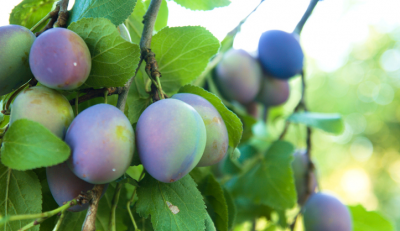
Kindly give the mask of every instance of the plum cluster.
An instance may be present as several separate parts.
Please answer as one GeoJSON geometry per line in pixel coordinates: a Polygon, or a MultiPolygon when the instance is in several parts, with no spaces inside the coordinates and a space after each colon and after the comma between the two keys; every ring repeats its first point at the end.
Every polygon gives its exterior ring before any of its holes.
{"type": "Polygon", "coordinates": [[[245,51],[232,49],[226,52],[216,69],[216,82],[222,96],[228,100],[232,101],[236,101],[245,106],[250,114],[256,115],[256,101],[268,107],[280,105],[286,102],[289,96],[289,88],[288,79],[298,74],[300,74],[303,68],[303,60],[304,56],[300,45],[296,37],[292,34],[277,30],[272,30],[263,33],[259,41],[258,52],[258,57],[255,58],[245,51]]]}
{"type": "MultiPolygon", "coordinates": [[[[54,28],[46,31],[37,38],[32,32],[22,26],[14,25],[0,27],[0,64],[0,95],[8,94],[16,90],[33,77],[35,77],[41,85],[22,89],[13,102],[10,115],[10,127],[16,120],[27,119],[39,123],[69,145],[71,149],[71,157],[65,162],[46,169],[48,183],[53,197],[60,206],[65,202],[70,200],[79,195],[80,192],[92,189],[95,184],[107,184],[121,177],[130,165],[135,150],[135,136],[132,126],[124,113],[114,106],[105,104],[98,104],[88,108],[75,117],[72,107],[66,97],[57,90],[72,90],[81,86],[88,78],[91,68],[91,58],[89,50],[83,39],[75,33],[65,28],[54,28]]],[[[120,25],[118,29],[124,39],[131,41],[126,27],[120,25]]],[[[73,211],[83,211],[88,206],[75,206],[68,210],[73,211]]]]}
{"type": "Polygon", "coordinates": [[[226,126],[221,116],[214,106],[208,101],[202,97],[194,94],[186,93],[179,93],[170,98],[161,100],[156,102],[151,105],[143,112],[138,121],[136,129],[136,134],[138,154],[143,165],[147,172],[157,180],[168,183],[177,181],[188,173],[195,167],[209,166],[217,163],[223,159],[227,152],[228,148],[228,134],[226,126]]]}
{"type": "Polygon", "coordinates": [[[294,177],[298,200],[298,204],[303,205],[302,211],[304,222],[305,231],[318,231],[322,230],[327,231],[352,231],[352,221],[350,213],[347,207],[342,202],[332,195],[320,192],[316,192],[317,184],[315,171],[309,172],[309,167],[310,161],[306,151],[304,150],[296,150],[292,164],[293,173],[294,177]]]}

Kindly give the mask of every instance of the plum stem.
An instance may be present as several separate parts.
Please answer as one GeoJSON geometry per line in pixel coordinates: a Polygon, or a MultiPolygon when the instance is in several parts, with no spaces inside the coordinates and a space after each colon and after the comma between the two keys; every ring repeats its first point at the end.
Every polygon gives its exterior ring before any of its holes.
{"type": "Polygon", "coordinates": [[[59,7],[60,5],[60,9],[59,11],[57,20],[54,25],[54,27],[62,27],[66,26],[68,18],[68,8],[69,0],[60,0],[58,3],[59,7]]]}
{"type": "Polygon", "coordinates": [[[318,2],[320,1],[318,0],[311,0],[306,11],[299,22],[298,23],[294,31],[292,32],[295,34],[300,35],[301,32],[305,24],[309,18],[318,2]]]}
{"type": "Polygon", "coordinates": [[[120,194],[122,187],[122,183],[118,182],[120,183],[117,183],[114,193],[112,201],[110,217],[108,229],[110,231],[116,231],[116,210],[119,199],[120,194]]]}
{"type": "MultiPolygon", "coordinates": [[[[127,205],[127,209],[130,216],[130,217],[135,229],[133,230],[137,230],[139,231],[139,230],[136,223],[134,218],[130,207],[132,202],[133,202],[136,192],[137,188],[137,186],[134,190],[132,195],[130,199],[128,200],[127,205]]],[[[142,178],[144,174],[144,169],[143,169],[140,176],[139,177],[138,181],[140,181],[142,178]]]]}
{"type": "Polygon", "coordinates": [[[50,211],[45,212],[36,214],[30,214],[16,215],[3,217],[0,221],[0,228],[8,222],[19,220],[34,219],[36,219],[19,230],[27,230],[41,223],[48,218],[53,216],[61,212],[65,211],[69,208],[78,204],[78,197],[72,200],[67,202],[62,206],[50,211]]]}
{"type": "Polygon", "coordinates": [[[82,231],[95,231],[95,224],[99,201],[100,201],[102,192],[105,186],[104,184],[98,184],[100,185],[95,185],[93,189],[91,191],[92,198],[89,202],[89,206],[84,222],[82,227],[82,231]]]}
{"type": "Polygon", "coordinates": [[[32,32],[38,28],[39,26],[50,18],[51,18],[51,13],[49,13],[44,17],[36,24],[29,30],[32,31],[32,32]]]}
{"type": "Polygon", "coordinates": [[[54,231],[58,231],[61,226],[63,220],[65,216],[65,211],[61,212],[60,216],[53,230],[54,231]]]}

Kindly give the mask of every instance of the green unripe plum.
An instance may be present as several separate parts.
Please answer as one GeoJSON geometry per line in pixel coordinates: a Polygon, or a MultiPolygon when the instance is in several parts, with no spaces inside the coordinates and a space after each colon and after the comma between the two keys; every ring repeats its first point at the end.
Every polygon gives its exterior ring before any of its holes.
{"type": "Polygon", "coordinates": [[[117,29],[119,32],[122,38],[129,42],[131,42],[131,38],[128,30],[126,26],[123,23],[121,24],[117,27],[117,29]]]}
{"type": "Polygon", "coordinates": [[[10,124],[19,119],[28,119],[40,123],[52,132],[57,136],[63,139],[68,127],[74,118],[74,114],[71,106],[66,98],[60,93],[55,90],[42,86],[35,86],[27,89],[21,92],[16,98],[12,106],[10,118],[10,124]]]}
{"type": "Polygon", "coordinates": [[[0,95],[5,95],[17,89],[33,77],[29,64],[29,55],[31,47],[36,37],[29,29],[18,25],[8,25],[0,27],[0,95]]]}
{"type": "Polygon", "coordinates": [[[201,159],[197,165],[197,167],[201,167],[213,165],[219,162],[223,159],[227,152],[229,142],[227,129],[225,124],[221,116],[215,107],[208,101],[202,97],[194,94],[184,93],[178,93],[180,94],[175,94],[172,98],[180,100],[188,104],[194,108],[199,114],[202,118],[205,125],[207,138],[206,145],[203,155],[201,159]]]}

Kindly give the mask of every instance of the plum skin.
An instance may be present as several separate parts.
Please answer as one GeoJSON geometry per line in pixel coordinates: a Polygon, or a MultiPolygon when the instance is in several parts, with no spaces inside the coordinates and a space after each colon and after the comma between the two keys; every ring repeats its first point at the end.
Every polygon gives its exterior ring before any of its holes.
{"type": "Polygon", "coordinates": [[[216,71],[216,81],[222,95],[229,100],[235,100],[244,105],[253,101],[259,91],[261,78],[262,78],[262,70],[260,64],[249,54],[243,50],[236,50],[232,49],[225,53],[225,54],[221,61],[217,66],[216,71]]]}
{"type": "Polygon", "coordinates": [[[352,221],[350,213],[347,207],[335,197],[325,193],[316,193],[310,197],[303,208],[303,216],[305,228],[306,231],[352,231],[352,221]]]}
{"type": "Polygon", "coordinates": [[[179,100],[170,98],[157,101],[149,106],[142,114],[139,118],[136,129],[137,146],[140,159],[145,169],[153,178],[166,183],[174,182],[185,176],[189,172],[197,165],[201,158],[205,149],[206,141],[206,129],[203,120],[197,111],[189,105],[179,100]]]}
{"type": "Polygon", "coordinates": [[[64,28],[54,28],[46,31],[37,38],[33,44],[31,50],[29,57],[29,61],[32,72],[36,79],[42,84],[50,88],[61,90],[72,90],[77,88],[83,84],[89,76],[92,64],[91,59],[90,52],[86,44],[82,38],[74,32],[64,28]]]}
{"type": "Polygon", "coordinates": [[[282,80],[269,77],[264,77],[262,80],[261,87],[260,91],[256,98],[256,102],[257,101],[268,107],[269,106],[276,106],[280,105],[284,103],[288,100],[289,96],[290,90],[289,84],[287,80],[282,80]]]}
{"type": "Polygon", "coordinates": [[[82,111],[72,122],[65,136],[65,142],[71,147],[71,155],[67,163],[71,170],[77,176],[83,180],[93,184],[102,184],[111,182],[121,177],[130,165],[134,152],[135,138],[133,129],[127,117],[117,108],[111,105],[105,104],[97,104],[82,111]]]}
{"type": "Polygon", "coordinates": [[[42,86],[36,86],[24,90],[17,96],[12,105],[10,119],[10,124],[19,119],[28,119],[40,123],[54,134],[63,140],[68,127],[74,118],[73,110],[68,100],[60,93],[55,90],[42,86]]]}
{"type": "MultiPolygon", "coordinates": [[[[49,187],[53,197],[59,206],[62,206],[64,202],[70,201],[79,195],[82,191],[85,192],[89,190],[93,189],[94,185],[82,180],[75,175],[69,168],[66,162],[53,166],[46,168],[46,174],[49,187]]],[[[87,209],[89,204],[88,203],[81,205],[76,205],[69,208],[68,211],[74,212],[78,212],[87,209]]],[[[107,184],[103,190],[102,195],[104,194],[108,186],[107,184]]]]}
{"type": "Polygon", "coordinates": [[[294,176],[295,184],[297,195],[298,200],[297,200],[299,204],[304,204],[308,192],[307,184],[311,185],[312,189],[311,195],[313,193],[314,193],[317,187],[317,183],[315,171],[311,173],[311,179],[310,177],[311,182],[307,182],[307,174],[308,170],[309,158],[307,155],[306,150],[296,150],[294,154],[293,155],[294,159],[292,163],[293,174],[294,176]]]}
{"type": "Polygon", "coordinates": [[[266,72],[274,77],[281,79],[288,79],[301,72],[303,68],[303,63],[304,55],[301,47],[297,39],[291,34],[283,31],[277,30],[269,30],[262,34],[259,41],[258,52],[259,59],[261,63],[263,68],[266,72]]]}
{"type": "Polygon", "coordinates": [[[221,161],[227,153],[229,141],[227,129],[223,119],[215,107],[208,101],[202,97],[194,94],[186,93],[180,93],[172,96],[172,98],[180,100],[188,104],[194,108],[199,114],[202,118],[205,125],[207,138],[205,150],[202,157],[196,167],[201,167],[213,165],[221,161]]]}
{"type": "Polygon", "coordinates": [[[29,55],[31,47],[37,37],[27,28],[17,25],[8,25],[0,27],[0,95],[5,95],[17,89],[33,77],[32,73],[29,66],[29,55]]]}

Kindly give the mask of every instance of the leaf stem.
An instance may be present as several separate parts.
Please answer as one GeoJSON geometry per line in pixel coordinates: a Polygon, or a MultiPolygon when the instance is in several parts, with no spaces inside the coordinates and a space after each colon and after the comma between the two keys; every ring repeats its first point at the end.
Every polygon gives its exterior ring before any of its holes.
{"type": "Polygon", "coordinates": [[[117,183],[114,193],[112,201],[110,217],[108,229],[110,231],[116,231],[116,210],[119,199],[120,194],[122,187],[122,183],[118,182],[120,183],[117,183]]]}
{"type": "Polygon", "coordinates": [[[292,32],[298,35],[300,35],[301,32],[305,24],[309,18],[313,11],[319,0],[311,0],[306,11],[299,22],[298,23],[294,31],[292,32]]]}
{"type": "Polygon", "coordinates": [[[65,211],[61,212],[61,214],[53,230],[54,231],[58,231],[61,226],[63,220],[65,216],[65,211]]]}
{"type": "MultiPolygon", "coordinates": [[[[134,190],[132,195],[130,199],[128,200],[127,205],[127,209],[132,222],[134,226],[135,230],[139,230],[136,223],[134,218],[130,207],[131,207],[131,203],[133,202],[136,192],[137,188],[137,186],[134,190]]],[[[141,180],[144,174],[144,170],[142,170],[142,172],[138,180],[139,181],[141,180]]]]}
{"type": "Polygon", "coordinates": [[[33,27],[29,30],[33,32],[35,30],[42,24],[50,18],[51,18],[51,13],[48,13],[46,16],[41,19],[38,23],[33,26],[33,27]]]}
{"type": "Polygon", "coordinates": [[[77,200],[76,198],[72,200],[67,202],[62,206],[56,209],[46,212],[35,214],[25,214],[21,215],[7,216],[0,220],[0,227],[1,227],[8,222],[19,220],[33,219],[37,219],[20,229],[22,230],[26,230],[38,224],[39,224],[48,218],[66,210],[69,208],[78,204],[77,200]]]}

